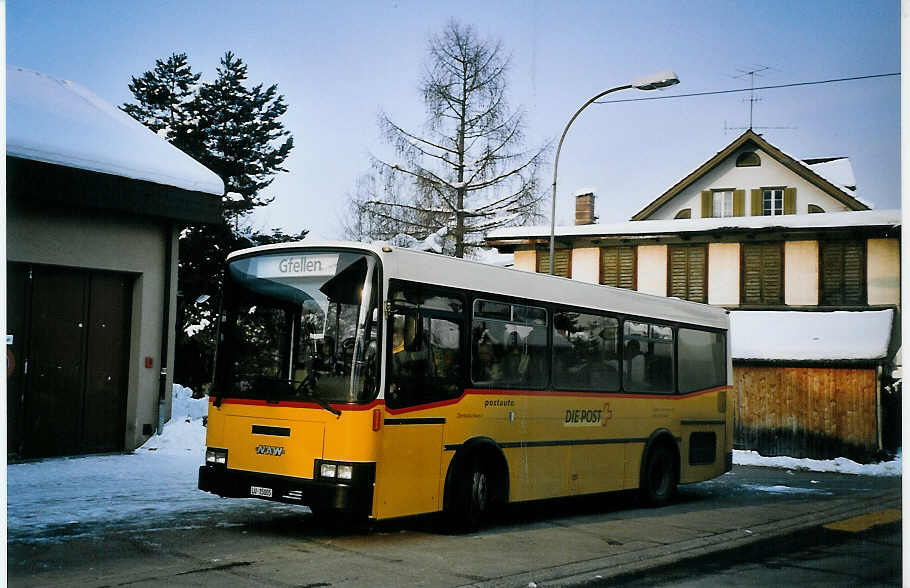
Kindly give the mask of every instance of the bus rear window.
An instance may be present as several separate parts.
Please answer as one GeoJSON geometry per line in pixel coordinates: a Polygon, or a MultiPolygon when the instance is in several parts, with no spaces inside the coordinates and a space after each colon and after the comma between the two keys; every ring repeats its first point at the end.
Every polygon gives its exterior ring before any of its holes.
{"type": "Polygon", "coordinates": [[[678,332],[679,338],[678,349],[680,366],[686,366],[679,372],[679,389],[682,394],[726,384],[726,347],[724,335],[720,333],[680,328],[678,332]]]}

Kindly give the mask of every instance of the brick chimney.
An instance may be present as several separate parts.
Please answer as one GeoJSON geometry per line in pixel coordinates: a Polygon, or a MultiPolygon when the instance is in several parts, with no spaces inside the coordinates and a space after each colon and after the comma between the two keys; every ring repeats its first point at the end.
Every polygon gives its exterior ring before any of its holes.
{"type": "Polygon", "coordinates": [[[576,195],[575,220],[575,225],[585,225],[594,224],[598,218],[594,214],[594,204],[595,196],[593,192],[576,195]]]}

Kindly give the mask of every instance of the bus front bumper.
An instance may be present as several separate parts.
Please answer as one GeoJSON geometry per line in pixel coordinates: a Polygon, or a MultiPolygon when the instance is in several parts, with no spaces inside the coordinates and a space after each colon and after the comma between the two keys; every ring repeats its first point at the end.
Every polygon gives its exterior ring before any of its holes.
{"type": "Polygon", "coordinates": [[[305,505],[314,509],[331,509],[369,514],[372,508],[373,488],[373,479],[365,479],[344,483],[327,480],[314,480],[236,470],[216,466],[204,465],[199,468],[198,489],[224,497],[249,498],[258,498],[285,503],[305,505]]]}

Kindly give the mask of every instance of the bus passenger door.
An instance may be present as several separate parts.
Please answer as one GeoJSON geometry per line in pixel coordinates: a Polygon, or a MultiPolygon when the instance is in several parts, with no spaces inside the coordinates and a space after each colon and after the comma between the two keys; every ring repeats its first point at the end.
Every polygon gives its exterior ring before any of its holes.
{"type": "Polygon", "coordinates": [[[377,472],[374,503],[374,513],[377,518],[396,517],[437,511],[441,508],[441,498],[439,494],[439,476],[444,424],[442,419],[411,417],[399,418],[386,413],[382,429],[382,443],[377,472]]]}
{"type": "Polygon", "coordinates": [[[382,449],[377,469],[376,492],[374,511],[377,517],[400,516],[436,511],[441,508],[440,476],[445,420],[442,403],[456,399],[462,393],[461,378],[463,364],[461,319],[458,315],[403,307],[394,309],[389,321],[389,360],[386,394],[386,409],[382,429],[382,449]]]}

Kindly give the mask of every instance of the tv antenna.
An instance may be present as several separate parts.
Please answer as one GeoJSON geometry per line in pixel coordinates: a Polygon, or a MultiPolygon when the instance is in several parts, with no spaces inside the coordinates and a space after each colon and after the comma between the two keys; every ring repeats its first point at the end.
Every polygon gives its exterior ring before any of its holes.
{"type": "Polygon", "coordinates": [[[749,98],[743,100],[749,103],[749,120],[748,127],[730,127],[724,121],[724,131],[732,130],[777,129],[794,129],[797,127],[787,126],[769,126],[755,127],[753,124],[754,104],[763,100],[755,95],[755,76],[762,76],[762,72],[772,69],[770,66],[755,66],[751,69],[737,69],[741,74],[732,77],[736,79],[744,78],[748,76],[750,80],[750,93],[749,98]]]}

